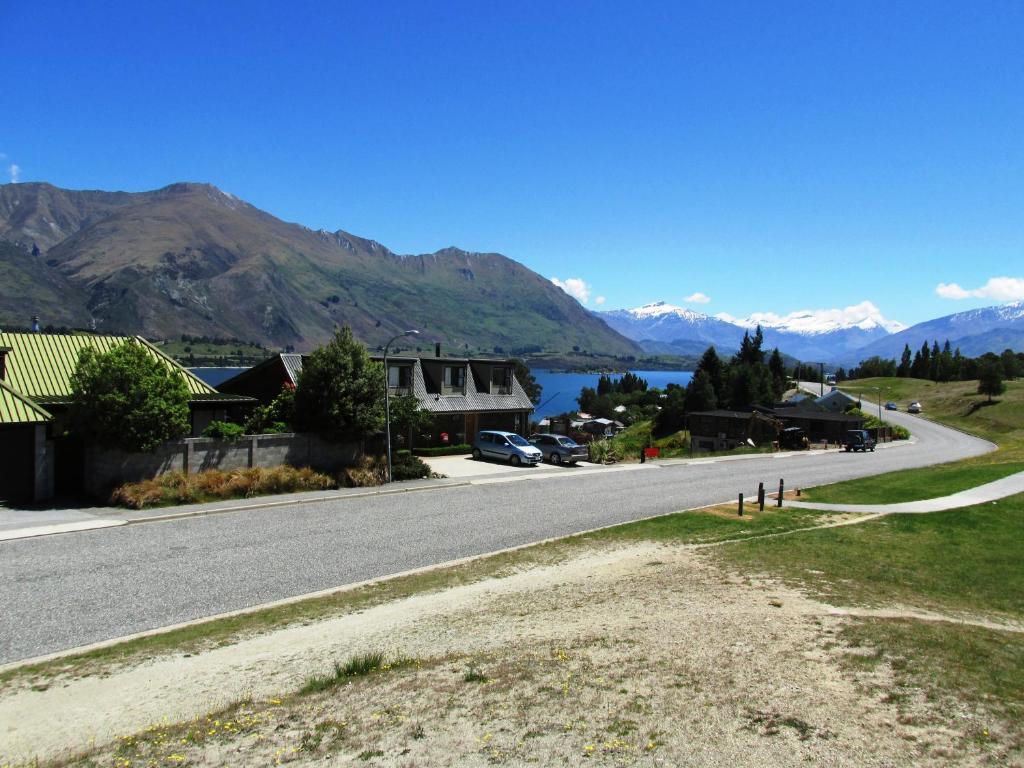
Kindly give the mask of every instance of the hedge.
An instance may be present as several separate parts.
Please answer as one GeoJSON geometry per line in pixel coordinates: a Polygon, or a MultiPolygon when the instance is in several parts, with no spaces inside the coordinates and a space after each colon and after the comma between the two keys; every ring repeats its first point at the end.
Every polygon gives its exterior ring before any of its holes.
{"type": "Polygon", "coordinates": [[[460,444],[450,446],[419,448],[412,449],[413,454],[417,456],[425,456],[429,457],[434,456],[454,455],[471,453],[473,447],[468,444],[460,444]]]}

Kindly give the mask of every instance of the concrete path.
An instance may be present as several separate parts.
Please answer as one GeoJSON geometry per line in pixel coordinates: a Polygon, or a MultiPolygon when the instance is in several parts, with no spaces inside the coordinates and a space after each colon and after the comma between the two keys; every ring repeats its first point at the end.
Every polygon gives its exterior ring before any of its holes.
{"type": "Polygon", "coordinates": [[[787,501],[786,505],[791,507],[867,514],[916,513],[926,513],[966,507],[991,502],[1024,492],[1024,471],[1008,477],[943,497],[901,503],[864,505],[787,501]]]}

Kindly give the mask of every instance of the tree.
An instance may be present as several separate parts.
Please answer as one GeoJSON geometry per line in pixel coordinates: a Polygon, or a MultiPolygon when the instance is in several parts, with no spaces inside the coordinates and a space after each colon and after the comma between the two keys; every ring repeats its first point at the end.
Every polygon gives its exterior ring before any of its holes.
{"type": "Polygon", "coordinates": [[[929,360],[928,378],[937,383],[940,379],[940,374],[939,370],[940,362],[940,350],[937,341],[933,341],[933,344],[929,360]]]}
{"type": "Polygon", "coordinates": [[[768,365],[772,378],[772,387],[773,395],[776,400],[780,400],[785,391],[786,385],[786,376],[784,363],[778,348],[774,348],[769,359],[768,365]]]}
{"type": "Polygon", "coordinates": [[[516,378],[533,404],[537,405],[540,403],[542,395],[542,387],[533,375],[528,365],[520,359],[513,360],[514,370],[514,374],[516,378]]]}
{"type": "Polygon", "coordinates": [[[927,342],[924,342],[920,350],[916,351],[911,367],[911,377],[916,378],[923,379],[928,377],[929,367],[929,360],[930,354],[927,342]]]}
{"type": "MultiPolygon", "coordinates": [[[[685,427],[685,415],[688,411],[686,403],[693,380],[684,388],[676,384],[669,384],[666,389],[665,396],[661,401],[661,408],[654,417],[653,433],[658,436],[665,436],[681,430],[685,427]]],[[[699,374],[706,378],[706,374],[700,373],[695,375],[695,380],[699,374]]]]}
{"type": "Polygon", "coordinates": [[[132,340],[103,353],[88,347],[81,350],[75,371],[71,377],[72,400],[69,410],[69,422],[74,433],[103,447],[149,452],[165,441],[181,437],[190,433],[189,392],[183,376],[137,341],[132,340]]]}
{"type": "Polygon", "coordinates": [[[356,340],[348,326],[337,331],[327,344],[316,349],[304,360],[295,395],[295,422],[299,429],[314,432],[331,441],[360,441],[383,428],[384,410],[383,386],[384,380],[383,365],[371,360],[364,346],[356,340]]]}
{"type": "Polygon", "coordinates": [[[414,434],[430,429],[433,423],[433,416],[427,411],[420,408],[418,399],[414,395],[408,394],[390,398],[389,406],[390,410],[390,421],[393,434],[407,435],[411,447],[414,434]]]}
{"type": "Polygon", "coordinates": [[[724,368],[722,362],[713,346],[709,346],[701,357],[695,372],[705,371],[709,379],[717,401],[722,401],[724,392],[724,368]]]}
{"type": "Polygon", "coordinates": [[[684,408],[686,413],[703,411],[716,409],[718,403],[717,396],[714,390],[710,376],[706,371],[698,370],[685,389],[684,408]]]}
{"type": "Polygon", "coordinates": [[[905,344],[900,363],[897,368],[897,376],[906,378],[911,375],[912,356],[909,344],[905,344]]]}
{"type": "Polygon", "coordinates": [[[258,406],[253,410],[244,426],[246,434],[276,433],[288,431],[294,420],[295,389],[289,382],[272,402],[265,406],[258,406]]]}
{"type": "Polygon", "coordinates": [[[1001,394],[1005,391],[1005,385],[1003,379],[1003,368],[1001,360],[993,356],[984,358],[980,365],[979,376],[978,393],[988,395],[988,402],[992,403],[992,397],[1001,394]]]}
{"type": "Polygon", "coordinates": [[[1018,359],[1015,353],[1010,349],[1005,349],[1001,355],[1001,361],[1004,371],[1004,377],[1008,380],[1013,380],[1017,378],[1019,374],[1018,359]]]}
{"type": "Polygon", "coordinates": [[[947,382],[953,379],[954,364],[953,355],[949,340],[947,339],[939,356],[938,369],[938,381],[943,382],[947,382]]]}

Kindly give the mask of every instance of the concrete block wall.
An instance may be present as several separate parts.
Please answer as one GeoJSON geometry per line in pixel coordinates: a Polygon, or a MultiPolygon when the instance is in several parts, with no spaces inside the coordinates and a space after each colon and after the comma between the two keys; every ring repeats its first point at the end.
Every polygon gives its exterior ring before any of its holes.
{"type": "Polygon", "coordinates": [[[362,454],[362,446],[357,443],[335,444],[325,442],[313,434],[289,433],[245,436],[233,442],[204,438],[188,438],[163,444],[152,453],[132,453],[116,450],[87,450],[85,460],[85,492],[91,496],[103,499],[112,489],[120,484],[154,478],[172,471],[191,473],[211,469],[227,470],[252,467],[271,468],[284,465],[310,468],[331,474],[356,463],[362,454]]]}

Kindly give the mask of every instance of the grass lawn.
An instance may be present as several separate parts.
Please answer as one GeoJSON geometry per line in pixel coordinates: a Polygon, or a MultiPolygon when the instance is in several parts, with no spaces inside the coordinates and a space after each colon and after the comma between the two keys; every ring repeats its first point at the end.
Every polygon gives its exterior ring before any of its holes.
{"type": "Polygon", "coordinates": [[[1024,461],[1009,461],[996,463],[959,462],[932,467],[900,471],[813,488],[802,491],[802,500],[817,502],[863,504],[893,503],[945,496],[1006,477],[1017,472],[1024,471],[1024,461]]]}
{"type": "Polygon", "coordinates": [[[932,610],[1024,617],[1024,568],[1020,567],[1024,543],[1024,493],[995,503],[923,515],[890,515],[858,525],[804,532],[796,536],[739,543],[723,549],[721,556],[744,572],[769,571],[815,592],[836,605],[882,605],[901,604],[932,610]]]}

